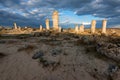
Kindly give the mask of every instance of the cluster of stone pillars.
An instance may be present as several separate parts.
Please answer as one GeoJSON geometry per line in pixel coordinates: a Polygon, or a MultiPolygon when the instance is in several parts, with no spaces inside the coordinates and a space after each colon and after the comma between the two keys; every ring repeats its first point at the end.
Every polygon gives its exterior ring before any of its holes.
{"type": "MultiPolygon", "coordinates": [[[[102,23],[102,29],[101,33],[106,34],[106,30],[107,20],[103,20],[102,23]]],[[[96,20],[92,20],[91,25],[91,33],[95,34],[93,33],[95,33],[96,25],[96,20]]]]}
{"type": "Polygon", "coordinates": [[[77,24],[75,27],[75,33],[80,33],[84,32],[84,25],[82,24],[79,28],[77,24]]]}
{"type": "MultiPolygon", "coordinates": [[[[53,25],[53,29],[59,31],[57,32],[61,32],[62,28],[60,27],[59,26],[59,15],[58,11],[54,11],[52,15],[53,25]]],[[[84,25],[82,24],[79,28],[77,24],[75,27],[75,33],[83,33],[84,31],[84,25]]],[[[91,25],[91,29],[90,30],[93,35],[95,33],[96,25],[96,20],[92,20],[91,25]]],[[[106,34],[106,30],[107,20],[103,20],[102,23],[102,33],[106,34]]],[[[46,26],[46,30],[49,30],[50,28],[49,23],[50,25],[49,19],[47,19],[45,20],[46,26]]],[[[20,29],[22,28],[17,27],[16,23],[14,23],[14,29],[20,29]]],[[[40,25],[40,31],[42,31],[43,27],[42,29],[42,25],[40,25]]]]}
{"type": "MultiPolygon", "coordinates": [[[[61,27],[59,27],[59,15],[58,11],[54,11],[52,15],[53,25],[53,29],[59,31],[57,32],[61,32],[61,27]]],[[[49,30],[50,28],[49,23],[49,19],[46,19],[45,24],[46,22],[46,29],[49,30]]]]}
{"type": "MultiPolygon", "coordinates": [[[[96,20],[92,20],[91,25],[91,29],[90,30],[92,34],[94,34],[96,29],[96,20]]],[[[75,27],[75,33],[80,33],[84,32],[84,25],[82,24],[78,29],[78,25],[76,26],[75,27]]],[[[106,34],[106,30],[107,20],[103,20],[102,23],[102,29],[101,33],[106,34]]]]}
{"type": "MultiPolygon", "coordinates": [[[[58,11],[54,11],[52,15],[53,25],[53,29],[55,30],[59,30],[57,31],[61,32],[61,27],[59,27],[59,15],[58,11]]],[[[94,34],[96,29],[96,20],[92,20],[91,25],[91,29],[90,30],[92,34],[94,34]]],[[[77,33],[81,32],[80,33],[84,32],[84,25],[82,24],[79,28],[77,24],[75,27],[75,32],[77,33]]],[[[102,33],[106,34],[106,30],[107,20],[103,20],[102,25],[102,33]]],[[[49,19],[46,19],[46,29],[49,30],[50,28],[49,23],[49,19]]]]}

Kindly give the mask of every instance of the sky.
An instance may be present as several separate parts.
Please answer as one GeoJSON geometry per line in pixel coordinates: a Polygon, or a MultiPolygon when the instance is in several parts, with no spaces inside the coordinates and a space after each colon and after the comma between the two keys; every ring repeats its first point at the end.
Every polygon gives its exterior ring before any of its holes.
{"type": "Polygon", "coordinates": [[[0,25],[5,26],[13,26],[14,21],[15,22],[20,26],[24,26],[39,27],[39,25],[43,25],[44,28],[45,26],[45,19],[49,18],[50,20],[50,25],[52,28],[52,15],[53,11],[57,10],[59,13],[59,25],[62,27],[73,27],[78,24],[78,25],[83,24],[86,26],[84,27],[89,27],[92,20],[96,20],[97,22],[97,27],[101,27],[102,25],[102,20],[105,19],[109,22],[107,22],[107,27],[119,27],[120,29],[120,0],[0,0],[0,25]]]}

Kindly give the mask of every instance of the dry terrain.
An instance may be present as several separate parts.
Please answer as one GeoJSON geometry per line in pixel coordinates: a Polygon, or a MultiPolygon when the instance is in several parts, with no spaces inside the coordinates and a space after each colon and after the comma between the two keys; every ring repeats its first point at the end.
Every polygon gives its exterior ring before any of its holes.
{"type": "Polygon", "coordinates": [[[29,35],[9,36],[0,36],[0,80],[120,80],[120,68],[119,70],[120,65],[119,61],[120,49],[120,36],[113,35],[109,36],[101,35],[78,35],[66,33],[41,33],[37,33],[33,35],[29,35]],[[42,55],[38,57],[40,58],[35,59],[32,57],[37,53],[41,54],[42,55]],[[111,54],[106,54],[106,52],[110,51],[111,50],[113,51],[109,52],[111,54]],[[116,52],[117,56],[115,54],[116,52]]]}

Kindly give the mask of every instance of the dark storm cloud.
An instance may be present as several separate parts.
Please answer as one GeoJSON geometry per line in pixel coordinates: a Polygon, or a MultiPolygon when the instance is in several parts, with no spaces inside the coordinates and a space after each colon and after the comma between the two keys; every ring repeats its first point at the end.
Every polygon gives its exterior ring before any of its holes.
{"type": "Polygon", "coordinates": [[[23,16],[19,14],[14,13],[10,13],[6,11],[0,10],[0,16],[2,16],[0,19],[0,23],[3,25],[11,25],[12,26],[15,21],[17,23],[21,26],[34,26],[38,27],[40,23],[43,24],[43,21],[41,20],[37,20],[33,18],[32,19],[30,18],[26,18],[23,16]],[[39,23],[39,24],[38,25],[38,23],[39,23]]]}
{"type": "Polygon", "coordinates": [[[26,24],[33,25],[39,25],[41,23],[42,25],[46,18],[51,18],[51,13],[55,10],[69,10],[73,11],[76,15],[92,15],[96,17],[104,18],[108,19],[109,25],[119,25],[120,23],[120,0],[0,0],[0,14],[2,22],[0,22],[0,25],[3,22],[7,24],[7,23],[15,21],[19,22],[17,23],[28,25],[26,24]]]}

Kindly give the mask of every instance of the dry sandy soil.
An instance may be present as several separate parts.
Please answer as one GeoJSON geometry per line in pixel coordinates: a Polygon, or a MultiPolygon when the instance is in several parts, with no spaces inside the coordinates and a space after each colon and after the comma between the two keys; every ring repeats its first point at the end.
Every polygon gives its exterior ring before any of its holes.
{"type": "Polygon", "coordinates": [[[55,41],[52,37],[39,36],[41,37],[31,37],[23,39],[1,39],[2,42],[0,44],[0,54],[4,54],[5,55],[0,55],[0,80],[120,80],[120,77],[115,75],[119,75],[120,74],[120,70],[117,71],[117,73],[113,74],[111,78],[111,76],[109,76],[109,72],[108,69],[110,64],[116,65],[116,62],[108,58],[99,56],[97,52],[93,49],[95,49],[94,46],[90,45],[80,44],[77,43],[81,36],[76,36],[72,37],[68,35],[66,35],[62,34],[66,37],[55,37],[55,41]],[[40,51],[44,53],[44,54],[43,58],[47,60],[48,61],[52,61],[56,63],[55,65],[51,65],[45,66],[44,65],[39,59],[32,59],[33,55],[39,51],[40,51]],[[56,50],[57,54],[54,54],[53,51],[56,50]],[[90,50],[86,50],[86,48],[88,49],[90,50]]]}

